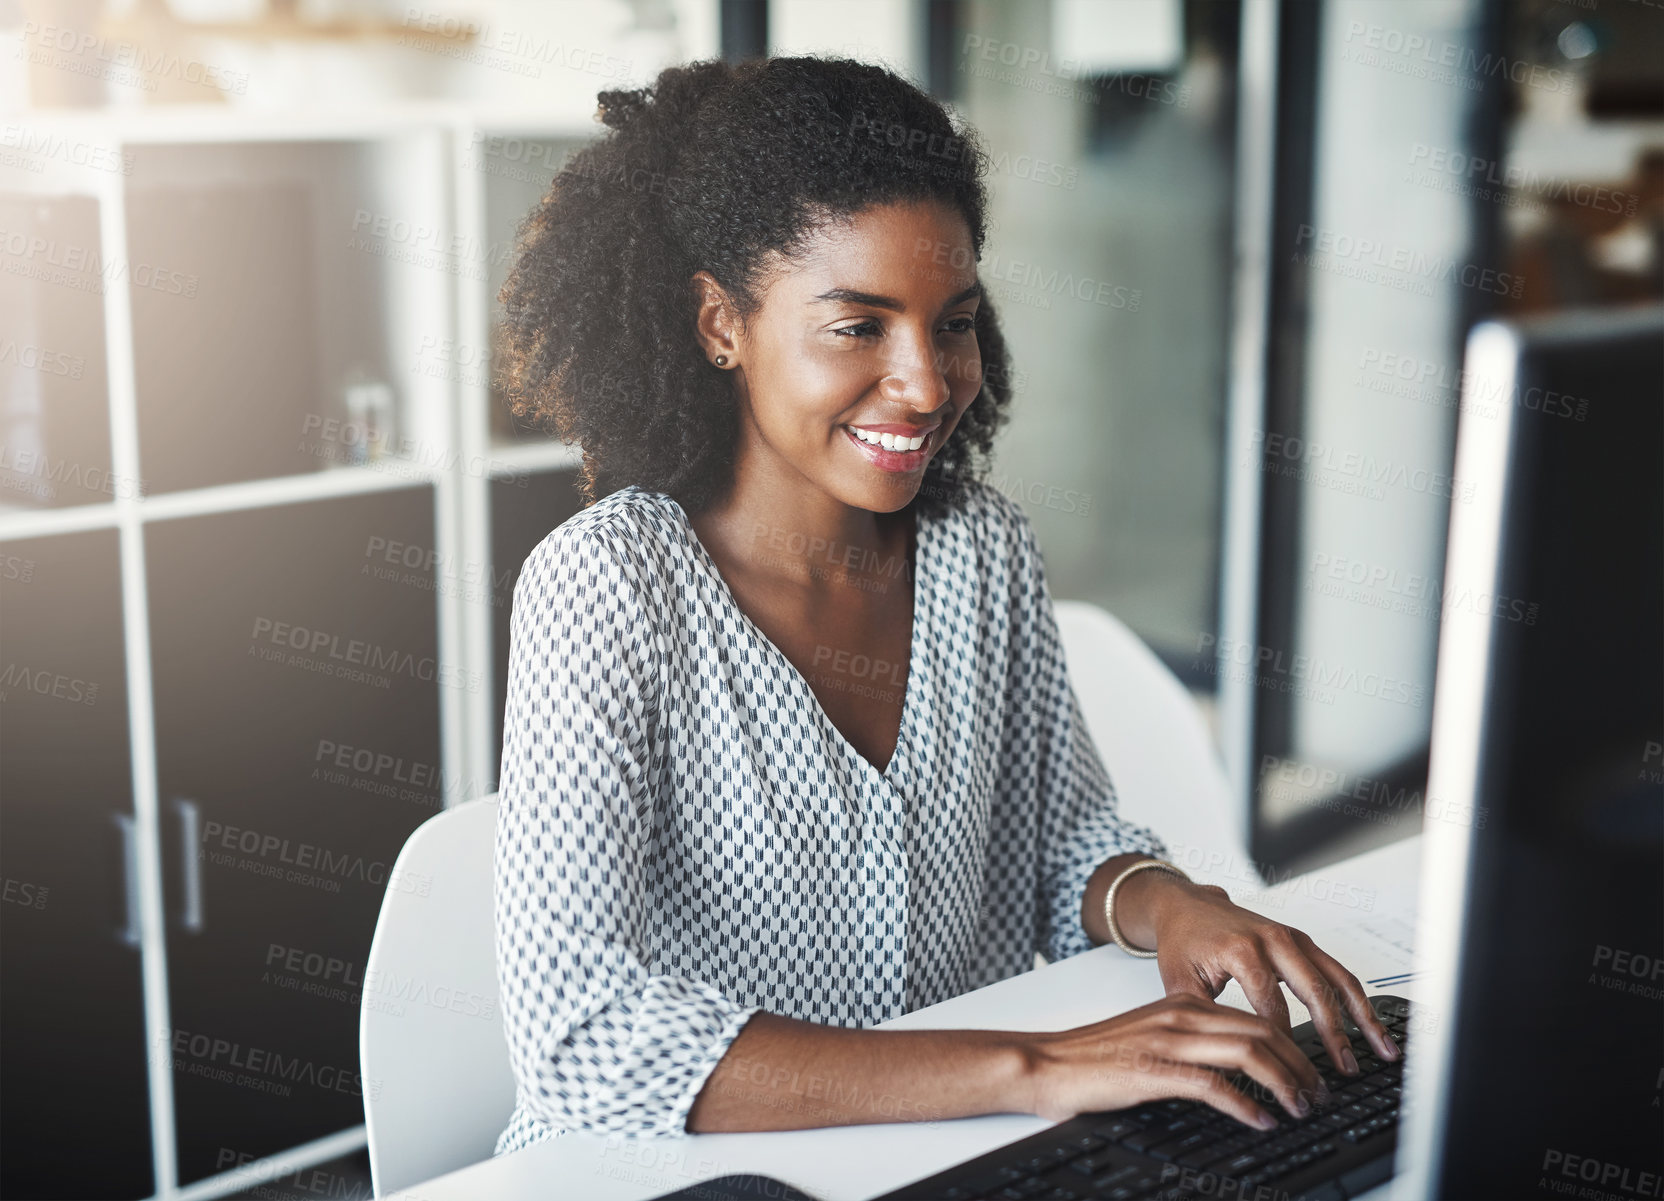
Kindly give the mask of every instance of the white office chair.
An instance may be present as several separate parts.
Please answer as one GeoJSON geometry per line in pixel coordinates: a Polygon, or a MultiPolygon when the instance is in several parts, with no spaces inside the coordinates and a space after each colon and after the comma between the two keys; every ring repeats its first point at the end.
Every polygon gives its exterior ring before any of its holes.
{"type": "Polygon", "coordinates": [[[460,805],[430,818],[413,832],[394,863],[365,969],[360,1034],[367,1135],[374,1193],[378,1197],[489,1158],[514,1108],[515,1086],[503,1033],[494,953],[493,854],[497,799],[493,796],[460,805]]]}
{"type": "Polygon", "coordinates": [[[1150,828],[1167,843],[1176,863],[1196,878],[1211,882],[1210,855],[1236,855],[1229,867],[1239,871],[1246,862],[1239,849],[1228,781],[1202,714],[1191,694],[1138,636],[1112,614],[1089,602],[1061,600],[1054,605],[1071,678],[1089,729],[1115,787],[1121,816],[1150,828]]]}

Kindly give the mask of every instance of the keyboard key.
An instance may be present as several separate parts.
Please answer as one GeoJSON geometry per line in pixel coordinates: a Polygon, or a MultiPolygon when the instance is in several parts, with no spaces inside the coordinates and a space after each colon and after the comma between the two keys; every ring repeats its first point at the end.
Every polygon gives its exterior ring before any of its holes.
{"type": "Polygon", "coordinates": [[[1175,1157],[1175,1162],[1182,1166],[1197,1169],[1207,1168],[1221,1161],[1239,1154],[1249,1146],[1250,1140],[1243,1138],[1233,1138],[1224,1141],[1205,1145],[1183,1155],[1175,1157]]]}
{"type": "Polygon", "coordinates": [[[1148,1153],[1157,1158],[1165,1160],[1172,1160],[1208,1144],[1213,1141],[1205,1131],[1192,1131],[1181,1138],[1164,1143],[1150,1149],[1148,1153]]]}
{"type": "Polygon", "coordinates": [[[1133,1188],[1132,1184],[1118,1184],[1104,1193],[1093,1193],[1094,1198],[1103,1198],[1103,1201],[1133,1201],[1133,1198],[1141,1198],[1150,1192],[1150,1189],[1133,1188]]]}
{"type": "Polygon", "coordinates": [[[1167,1136],[1165,1132],[1160,1130],[1144,1130],[1121,1139],[1122,1145],[1136,1151],[1143,1152],[1165,1140],[1167,1136]]]}
{"type": "Polygon", "coordinates": [[[1097,1197],[1121,1187],[1130,1187],[1133,1181],[1146,1173],[1144,1168],[1133,1165],[1122,1165],[1109,1170],[1077,1187],[1081,1188],[1086,1195],[1097,1197]]]}
{"type": "Polygon", "coordinates": [[[1143,1128],[1140,1124],[1122,1119],[1115,1119],[1093,1127],[1093,1133],[1113,1141],[1118,1141],[1128,1135],[1143,1128]]]}
{"type": "Polygon", "coordinates": [[[1071,1149],[1071,1154],[1089,1153],[1100,1149],[1108,1145],[1106,1139],[1092,1134],[1082,1134],[1071,1138],[1065,1145],[1071,1149]]]}
{"type": "Polygon", "coordinates": [[[1108,1168],[1120,1166],[1123,1161],[1122,1157],[1111,1152],[1090,1154],[1073,1159],[1068,1165],[1069,1170],[1088,1177],[1095,1176],[1108,1168]]]}
{"type": "Polygon", "coordinates": [[[1249,1150],[1243,1152],[1216,1166],[1222,1175],[1233,1176],[1241,1175],[1263,1165],[1265,1161],[1264,1156],[1256,1151],[1249,1150]]]}

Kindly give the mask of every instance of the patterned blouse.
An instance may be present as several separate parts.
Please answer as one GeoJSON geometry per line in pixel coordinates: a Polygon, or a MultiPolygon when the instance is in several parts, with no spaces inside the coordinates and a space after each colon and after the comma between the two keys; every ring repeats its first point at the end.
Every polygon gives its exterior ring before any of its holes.
{"type": "Polygon", "coordinates": [[[757,1009],[831,1026],[866,1027],[1032,969],[1037,950],[1053,962],[1092,947],[1079,919],[1083,888],[1097,864],[1122,852],[1166,853],[1152,833],[1118,818],[1115,795],[1069,681],[1037,540],[1022,510],[995,489],[977,483],[959,508],[917,520],[913,574],[914,614],[898,745],[883,771],[862,757],[831,722],[805,677],[744,613],[676,500],[631,485],[584,509],[549,534],[527,558],[514,591],[495,860],[496,960],[518,1106],[497,1144],[498,1155],[573,1129],[638,1136],[683,1134],[691,1104],[735,1037],[757,1009]]]}

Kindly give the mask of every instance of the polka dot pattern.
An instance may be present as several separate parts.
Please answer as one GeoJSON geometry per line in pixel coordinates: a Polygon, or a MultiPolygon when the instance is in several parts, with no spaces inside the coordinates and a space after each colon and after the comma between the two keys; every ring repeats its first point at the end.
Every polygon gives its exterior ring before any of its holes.
{"type": "Polygon", "coordinates": [[[962,507],[918,520],[912,645],[898,745],[883,771],[864,759],[833,725],[803,675],[744,613],[675,499],[633,486],[614,492],[554,529],[527,558],[515,589],[495,859],[496,960],[518,1105],[496,1148],[501,1154],[572,1129],[635,1136],[681,1134],[697,1092],[752,1014],[760,1010],[833,1026],[866,1027],[1031,969],[1037,951],[1054,961],[1090,949],[1078,915],[1086,879],[1102,860],[1131,851],[1166,853],[1150,831],[1124,821],[1069,682],[1038,543],[1022,510],[993,488],[977,484],[962,507]]]}

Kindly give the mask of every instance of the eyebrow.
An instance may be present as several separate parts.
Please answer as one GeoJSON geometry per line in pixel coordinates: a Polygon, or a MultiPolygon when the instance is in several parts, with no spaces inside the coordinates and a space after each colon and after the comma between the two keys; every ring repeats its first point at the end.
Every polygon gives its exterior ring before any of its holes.
{"type": "MultiPolygon", "coordinates": [[[[902,301],[892,297],[845,288],[834,288],[813,298],[811,303],[821,301],[849,303],[903,312],[906,306],[902,301]]],[[[979,281],[949,298],[943,307],[948,308],[983,294],[983,285],[979,281]]]]}

